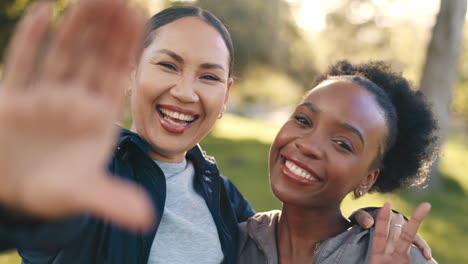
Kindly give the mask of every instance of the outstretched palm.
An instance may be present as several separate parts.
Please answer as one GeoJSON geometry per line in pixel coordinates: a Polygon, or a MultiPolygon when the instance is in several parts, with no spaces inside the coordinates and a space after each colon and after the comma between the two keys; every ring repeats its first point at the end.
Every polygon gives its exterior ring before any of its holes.
{"type": "Polygon", "coordinates": [[[120,1],[92,0],[80,0],[65,17],[45,53],[41,54],[43,39],[47,30],[50,13],[50,4],[39,3],[29,11],[19,26],[8,51],[4,81],[0,91],[0,168],[2,172],[0,180],[0,202],[9,207],[42,217],[54,218],[87,212],[133,229],[147,227],[151,221],[152,211],[146,195],[138,188],[108,175],[106,169],[118,131],[114,123],[118,119],[123,103],[123,92],[128,84],[129,67],[138,47],[143,25],[137,14],[120,1]],[[38,57],[42,58],[38,64],[38,57]]]}

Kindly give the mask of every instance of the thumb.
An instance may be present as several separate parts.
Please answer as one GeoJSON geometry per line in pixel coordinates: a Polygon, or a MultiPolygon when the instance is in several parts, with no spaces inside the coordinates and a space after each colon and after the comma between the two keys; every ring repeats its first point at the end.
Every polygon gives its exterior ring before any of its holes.
{"type": "Polygon", "coordinates": [[[78,199],[81,209],[103,220],[107,220],[114,224],[121,226],[132,231],[145,231],[150,229],[154,226],[155,213],[154,207],[147,193],[140,187],[135,184],[119,178],[106,175],[102,177],[96,177],[93,183],[83,187],[77,193],[80,197],[78,199]]]}
{"type": "Polygon", "coordinates": [[[358,224],[359,225],[364,228],[367,229],[371,228],[374,223],[374,219],[370,214],[365,211],[361,210],[360,210],[355,213],[355,219],[358,224]]]}

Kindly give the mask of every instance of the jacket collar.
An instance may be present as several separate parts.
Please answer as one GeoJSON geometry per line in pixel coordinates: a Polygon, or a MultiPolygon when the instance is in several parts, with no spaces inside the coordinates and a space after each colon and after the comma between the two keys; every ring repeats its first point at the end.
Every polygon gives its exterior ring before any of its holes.
{"type": "MultiPolygon", "coordinates": [[[[120,136],[118,142],[118,146],[127,141],[130,141],[140,148],[144,153],[148,153],[150,146],[147,141],[142,138],[136,133],[121,127],[120,132],[120,136]]],[[[195,164],[206,164],[211,165],[209,169],[212,169],[216,163],[214,158],[206,154],[201,148],[198,144],[193,147],[187,152],[186,157],[190,160],[194,161],[195,164]]],[[[208,169],[203,167],[199,170],[203,170],[208,169]]]]}
{"type": "Polygon", "coordinates": [[[150,148],[148,143],[142,138],[137,134],[131,131],[124,128],[120,128],[120,136],[118,140],[117,146],[121,146],[124,142],[129,141],[130,141],[140,148],[144,153],[148,153],[149,149],[150,148]]]}

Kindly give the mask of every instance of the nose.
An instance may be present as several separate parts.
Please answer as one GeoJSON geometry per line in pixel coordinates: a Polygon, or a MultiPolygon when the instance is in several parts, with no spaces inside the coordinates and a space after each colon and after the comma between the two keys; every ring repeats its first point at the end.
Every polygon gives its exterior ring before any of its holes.
{"type": "Polygon", "coordinates": [[[309,135],[309,136],[298,138],[295,143],[297,148],[302,154],[306,156],[317,160],[321,160],[324,159],[325,155],[324,147],[323,145],[325,140],[323,140],[318,137],[313,135],[309,135]]]}
{"type": "Polygon", "coordinates": [[[171,95],[177,99],[178,100],[184,103],[193,103],[198,101],[199,99],[198,95],[196,92],[196,86],[194,82],[189,79],[191,78],[181,78],[181,80],[172,87],[170,91],[171,95]]]}

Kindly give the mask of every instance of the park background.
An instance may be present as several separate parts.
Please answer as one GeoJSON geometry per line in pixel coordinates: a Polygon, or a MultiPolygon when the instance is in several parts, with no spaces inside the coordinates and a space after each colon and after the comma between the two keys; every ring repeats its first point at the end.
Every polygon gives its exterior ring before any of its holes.
{"type": "MultiPolygon", "coordinates": [[[[433,166],[432,179],[424,189],[412,189],[392,194],[369,194],[357,200],[348,197],[343,204],[343,211],[346,215],[358,208],[366,206],[380,206],[387,200],[392,201],[393,207],[408,216],[421,201],[430,201],[433,206],[430,214],[419,231],[431,245],[435,259],[442,263],[468,263],[467,246],[468,242],[468,175],[468,119],[468,32],[466,24],[466,0],[200,0],[191,1],[133,0],[147,11],[148,16],[167,6],[187,4],[201,6],[213,12],[226,24],[232,35],[236,51],[235,84],[232,90],[228,111],[205,140],[201,144],[208,154],[215,156],[221,171],[235,183],[258,212],[282,207],[269,190],[267,161],[269,146],[282,122],[286,120],[303,93],[308,89],[315,76],[326,69],[329,64],[341,59],[347,59],[353,62],[364,62],[370,60],[389,60],[396,70],[404,72],[404,76],[412,81],[414,89],[421,89],[431,101],[439,119],[442,132],[441,158],[433,166]]],[[[32,0],[1,0],[0,5],[0,55],[4,51],[16,23],[32,0]]],[[[16,264],[22,262],[15,251],[0,255],[0,264],[16,264]]],[[[56,15],[62,13],[71,0],[58,0],[56,4],[56,15]]],[[[128,125],[131,119],[128,112],[123,121],[123,125],[128,125]]]]}

